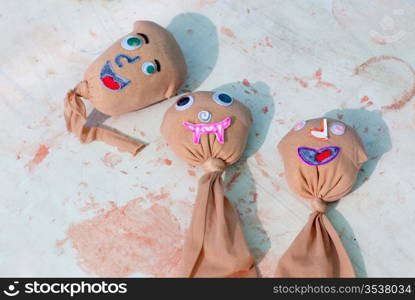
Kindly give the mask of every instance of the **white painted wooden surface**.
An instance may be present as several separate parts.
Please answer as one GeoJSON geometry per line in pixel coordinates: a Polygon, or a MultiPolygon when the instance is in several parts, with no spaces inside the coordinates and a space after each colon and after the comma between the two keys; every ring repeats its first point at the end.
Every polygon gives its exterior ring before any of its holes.
{"type": "Polygon", "coordinates": [[[329,216],[340,234],[360,276],[415,276],[415,212],[414,149],[415,105],[412,97],[415,92],[415,44],[414,1],[317,0],[313,1],[231,1],[205,0],[183,1],[162,0],[156,1],[43,1],[3,0],[0,10],[0,118],[2,126],[0,133],[1,198],[0,215],[0,276],[163,276],[174,274],[181,251],[182,239],[189,222],[200,170],[189,166],[174,156],[160,136],[159,125],[164,112],[172,99],[144,110],[108,120],[106,124],[150,143],[136,158],[101,143],[81,145],[75,137],[65,131],[63,116],[63,97],[81,78],[88,64],[118,37],[130,31],[133,21],[140,19],[153,20],[170,29],[183,47],[190,68],[190,77],[184,89],[221,90],[231,93],[252,108],[255,120],[246,154],[247,162],[234,165],[225,175],[226,193],[240,211],[251,246],[257,258],[262,276],[272,276],[278,259],[305,223],[310,210],[304,201],[293,195],[287,187],[281,161],[276,149],[277,143],[296,121],[325,115],[340,118],[357,128],[371,159],[365,166],[355,190],[332,207],[329,216]]]}

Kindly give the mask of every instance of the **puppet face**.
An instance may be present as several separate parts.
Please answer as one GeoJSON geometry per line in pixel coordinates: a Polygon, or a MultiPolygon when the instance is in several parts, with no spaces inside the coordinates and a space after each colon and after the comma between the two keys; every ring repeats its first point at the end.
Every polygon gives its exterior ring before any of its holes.
{"type": "Polygon", "coordinates": [[[252,123],[252,118],[249,110],[243,104],[233,99],[229,94],[218,92],[198,92],[185,95],[179,97],[174,105],[167,110],[161,128],[162,133],[176,154],[186,160],[194,164],[199,164],[210,158],[219,158],[230,164],[235,162],[240,156],[245,146],[249,129],[252,123]]]}
{"type": "Polygon", "coordinates": [[[339,121],[326,118],[298,122],[293,128],[281,141],[279,145],[279,149],[283,157],[288,181],[292,189],[305,198],[312,198],[316,197],[331,201],[337,200],[343,195],[350,191],[355,181],[361,165],[367,158],[362,144],[354,129],[339,121]]]}
{"type": "Polygon", "coordinates": [[[86,73],[85,78],[88,84],[89,98],[96,108],[102,112],[111,115],[115,115],[139,109],[174,95],[186,78],[186,65],[180,48],[172,35],[166,30],[153,22],[145,21],[139,21],[134,24],[134,30],[116,42],[99,57],[89,68],[86,73]]]}

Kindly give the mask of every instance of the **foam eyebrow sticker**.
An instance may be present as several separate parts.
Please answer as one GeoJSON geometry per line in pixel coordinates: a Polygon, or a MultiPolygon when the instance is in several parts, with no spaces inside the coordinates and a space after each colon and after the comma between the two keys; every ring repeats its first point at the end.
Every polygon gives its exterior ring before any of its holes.
{"type": "Polygon", "coordinates": [[[335,122],[330,126],[330,130],[333,134],[338,135],[343,135],[345,133],[345,129],[346,129],[344,124],[339,122],[335,122]]]}
{"type": "Polygon", "coordinates": [[[294,131],[298,131],[305,127],[306,123],[307,122],[303,120],[299,122],[294,125],[293,129],[294,131]]]}

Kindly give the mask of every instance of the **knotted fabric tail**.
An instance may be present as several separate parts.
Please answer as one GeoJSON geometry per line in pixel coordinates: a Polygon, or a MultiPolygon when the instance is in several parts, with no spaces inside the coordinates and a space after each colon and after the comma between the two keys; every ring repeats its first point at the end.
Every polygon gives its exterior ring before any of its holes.
{"type": "Polygon", "coordinates": [[[316,210],[311,214],[307,223],[280,259],[275,274],[276,277],[321,277],[325,278],[330,277],[356,277],[351,261],[336,231],[329,220],[323,212],[316,210]]]}
{"type": "Polygon", "coordinates": [[[184,248],[182,264],[183,277],[257,277],[254,260],[250,253],[238,215],[232,204],[224,195],[224,189],[221,175],[223,171],[220,170],[207,173],[201,177],[191,223],[185,243],[184,248]]]}
{"type": "Polygon", "coordinates": [[[64,102],[64,112],[67,130],[76,134],[82,143],[89,143],[93,141],[101,141],[105,143],[116,147],[121,151],[130,153],[134,156],[145,147],[145,144],[111,130],[99,127],[85,127],[86,119],[87,121],[86,109],[81,97],[85,96],[86,86],[86,82],[83,81],[78,84],[76,88],[68,92],[64,102]]]}

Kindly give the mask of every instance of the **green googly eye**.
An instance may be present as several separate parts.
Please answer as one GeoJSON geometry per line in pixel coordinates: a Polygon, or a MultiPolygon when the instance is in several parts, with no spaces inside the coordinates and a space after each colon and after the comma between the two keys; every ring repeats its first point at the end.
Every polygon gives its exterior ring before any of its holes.
{"type": "Polygon", "coordinates": [[[141,47],[143,43],[141,39],[135,36],[126,36],[121,42],[122,47],[127,50],[133,50],[137,49],[141,47]]]}
{"type": "Polygon", "coordinates": [[[145,62],[144,64],[143,62],[142,69],[143,73],[147,75],[151,75],[155,73],[157,70],[156,65],[152,62],[145,62]]]}

